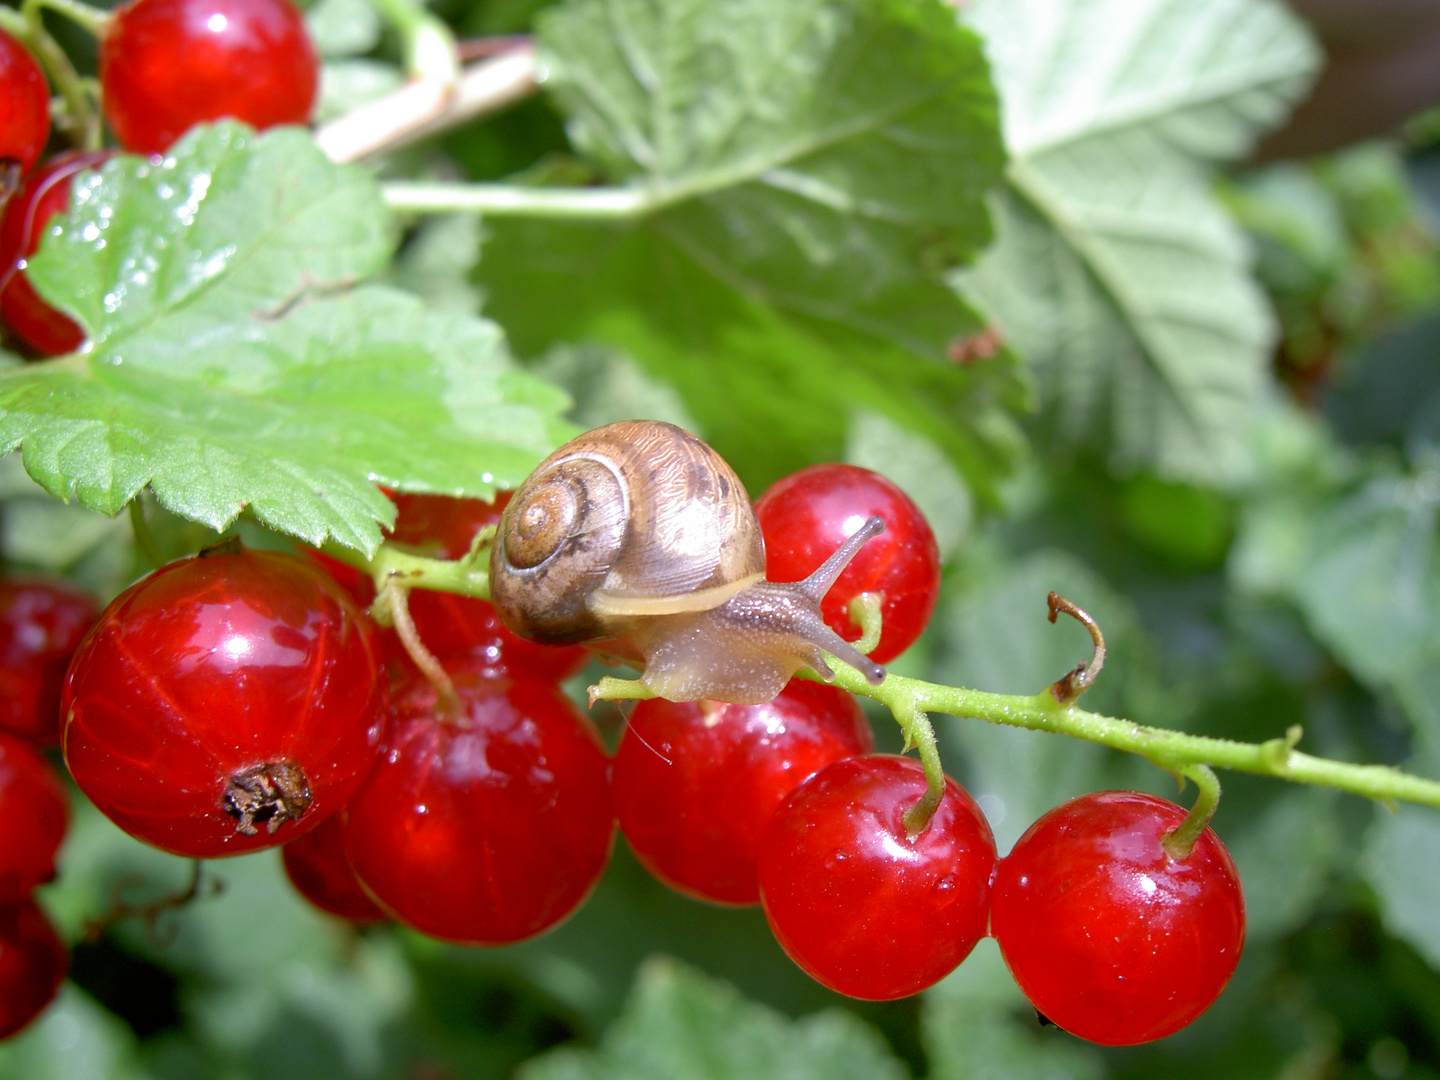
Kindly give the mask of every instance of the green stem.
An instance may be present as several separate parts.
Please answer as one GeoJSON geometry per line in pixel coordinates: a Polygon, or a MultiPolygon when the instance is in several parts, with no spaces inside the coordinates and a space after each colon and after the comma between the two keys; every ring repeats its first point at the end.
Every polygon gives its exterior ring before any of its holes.
{"type": "Polygon", "coordinates": [[[400,33],[407,73],[413,77],[453,85],[459,76],[459,61],[454,35],[446,24],[415,0],[371,0],[371,4],[400,33]]]}
{"type": "Polygon", "coordinates": [[[853,644],[858,651],[868,656],[878,645],[883,630],[882,615],[883,593],[871,592],[863,592],[856,595],[851,601],[849,608],[850,617],[862,629],[862,637],[853,644]]]}
{"type": "MultiPolygon", "coordinates": [[[[1159,729],[1095,713],[1057,702],[1048,689],[1035,696],[1005,695],[940,685],[889,673],[879,686],[872,686],[858,670],[833,659],[834,685],[885,704],[904,726],[917,714],[936,713],[975,718],[991,723],[1067,735],[1142,756],[1165,770],[1193,777],[1196,766],[1218,767],[1332,788],[1382,801],[1405,801],[1440,808],[1440,783],[1408,774],[1389,766],[1352,764],[1314,757],[1295,750],[1296,729],[1263,743],[1250,744],[1159,729]]],[[[638,682],[607,677],[591,690],[591,700],[636,700],[655,696],[638,682]]]]}
{"type": "Polygon", "coordinates": [[[80,26],[97,39],[102,38],[111,18],[110,12],[76,0],[24,0],[22,11],[28,20],[38,17],[33,13],[43,8],[54,11],[80,26]]]}
{"type": "Polygon", "coordinates": [[[858,671],[839,664],[835,683],[854,693],[869,696],[894,710],[916,708],[1010,726],[1060,733],[1140,755],[1169,771],[1183,773],[1188,767],[1202,764],[1334,788],[1380,800],[1403,800],[1440,808],[1440,783],[1410,775],[1388,766],[1348,764],[1315,757],[1294,750],[1293,733],[1257,745],[1170,731],[1101,715],[1057,702],[1048,689],[1035,696],[1005,695],[945,686],[889,674],[879,687],[872,687],[858,671]]]}
{"type": "Polygon", "coordinates": [[[1181,860],[1187,858],[1217,809],[1221,792],[1220,783],[1214,772],[1206,765],[1200,764],[1181,770],[1182,774],[1196,784],[1198,792],[1195,803],[1181,824],[1163,838],[1162,845],[1171,858],[1181,860]]]}
{"type": "Polygon", "coordinates": [[[390,577],[380,591],[371,610],[377,614],[383,614],[395,631],[410,658],[435,689],[442,713],[451,717],[457,717],[462,711],[459,697],[449,676],[437,658],[426,647],[421,640],[408,607],[408,586],[401,584],[398,577],[390,577]]]}
{"type": "Polygon", "coordinates": [[[336,544],[325,546],[325,552],[333,558],[364,571],[373,578],[378,595],[392,579],[401,580],[406,588],[421,588],[458,594],[489,600],[488,566],[489,562],[489,542],[494,533],[492,528],[481,532],[469,553],[457,560],[434,559],[414,554],[390,544],[382,544],[373,558],[368,560],[353,549],[336,544]]]}
{"type": "Polygon", "coordinates": [[[140,494],[129,502],[129,518],[136,544],[154,569],[164,565],[166,561],[145,518],[140,494]]]}
{"type": "MultiPolygon", "coordinates": [[[[1298,727],[1263,743],[1245,743],[1154,728],[1078,708],[1073,700],[1061,702],[1050,687],[1036,695],[1007,695],[937,684],[889,673],[878,686],[872,686],[858,669],[829,657],[837,686],[885,704],[900,723],[908,744],[918,749],[934,792],[943,783],[929,713],[976,718],[990,723],[1062,734],[1143,756],[1161,768],[1196,780],[1205,799],[1206,783],[1202,766],[1218,767],[1333,788],[1382,801],[1406,801],[1440,808],[1440,783],[1405,773],[1390,766],[1350,764],[1312,756],[1294,749],[1301,735],[1298,727]]],[[[494,530],[481,532],[470,552],[459,560],[438,560],[417,555],[383,544],[371,560],[340,546],[326,548],[330,555],[373,574],[379,592],[393,577],[409,588],[429,588],[489,599],[488,553],[494,530]]],[[[591,704],[598,700],[643,700],[657,696],[639,681],[606,677],[590,689],[591,704]]]]}
{"type": "Polygon", "coordinates": [[[945,789],[945,778],[933,727],[928,716],[922,709],[894,713],[906,738],[906,749],[914,747],[918,752],[927,781],[927,789],[924,795],[905,812],[902,819],[911,840],[924,831],[943,797],[945,789]]]}
{"type": "Polygon", "coordinates": [[[68,116],[66,124],[77,144],[85,149],[98,149],[102,144],[100,118],[92,94],[64,51],[54,40],[44,26],[43,13],[46,9],[55,11],[81,26],[97,38],[102,37],[110,18],[108,13],[75,0],[24,0],[21,11],[24,21],[23,38],[45,69],[50,82],[65,100],[68,116]]]}

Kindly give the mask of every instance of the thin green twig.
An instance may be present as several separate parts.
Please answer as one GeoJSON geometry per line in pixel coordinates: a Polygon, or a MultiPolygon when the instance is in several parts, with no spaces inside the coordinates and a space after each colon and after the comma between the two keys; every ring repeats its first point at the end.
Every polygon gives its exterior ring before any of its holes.
{"type": "Polygon", "coordinates": [[[1174,859],[1183,860],[1188,856],[1217,809],[1221,792],[1219,780],[1209,765],[1199,764],[1181,770],[1182,774],[1196,784],[1198,791],[1197,797],[1185,819],[1172,831],[1165,836],[1162,843],[1167,853],[1174,859]]]}
{"type": "Polygon", "coordinates": [[[24,39],[42,65],[51,84],[60,94],[65,103],[66,114],[63,121],[77,145],[84,149],[98,149],[102,144],[99,112],[96,106],[96,93],[88,82],[79,75],[64,50],[57,44],[44,25],[43,12],[47,9],[59,13],[97,37],[102,36],[110,18],[109,13],[75,0],[24,0],[21,9],[24,39]]]}
{"type": "Polygon", "coordinates": [[[157,569],[166,564],[166,560],[158,545],[145,517],[140,495],[137,494],[128,504],[130,522],[135,542],[137,546],[153,568],[157,569]]]}
{"type": "MultiPolygon", "coordinates": [[[[928,773],[939,769],[929,715],[940,714],[979,719],[990,723],[1066,735],[1142,756],[1161,768],[1194,779],[1204,795],[1206,788],[1199,767],[1223,768],[1341,790],[1384,802],[1405,801],[1440,808],[1440,782],[1418,777],[1389,766],[1345,763],[1308,755],[1295,748],[1302,734],[1298,727],[1263,743],[1246,743],[1155,728],[1081,709],[1072,700],[1060,702],[1049,687],[1035,695],[1007,695],[932,683],[889,673],[879,686],[872,686],[858,670],[832,657],[833,684],[886,705],[900,724],[908,744],[919,750],[928,773]]],[[[465,557],[452,561],[423,558],[384,544],[370,562],[349,549],[328,548],[334,555],[373,574],[379,587],[392,574],[403,577],[408,588],[432,588],[488,599],[488,551],[493,532],[485,532],[465,557]]],[[[591,700],[645,700],[656,695],[637,680],[604,677],[590,691],[591,700]]]]}
{"type": "Polygon", "coordinates": [[[459,61],[455,38],[446,23],[415,0],[370,0],[371,4],[400,34],[407,73],[412,77],[453,85],[459,76],[459,61]]]}

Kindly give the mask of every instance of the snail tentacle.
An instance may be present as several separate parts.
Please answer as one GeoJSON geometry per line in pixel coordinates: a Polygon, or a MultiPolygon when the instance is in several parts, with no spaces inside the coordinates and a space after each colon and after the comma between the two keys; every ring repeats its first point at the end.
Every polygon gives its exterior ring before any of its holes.
{"type": "MultiPolygon", "coordinates": [[[[801,582],[797,583],[803,592],[818,604],[840,576],[854,557],[868,540],[885,532],[885,523],[882,517],[872,516],[815,570],[801,582]]],[[[835,650],[829,650],[836,656],[835,650]]]]}

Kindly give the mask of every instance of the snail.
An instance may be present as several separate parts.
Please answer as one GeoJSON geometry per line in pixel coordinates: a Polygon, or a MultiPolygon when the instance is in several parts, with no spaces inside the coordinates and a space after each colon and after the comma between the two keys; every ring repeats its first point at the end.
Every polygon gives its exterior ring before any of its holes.
{"type": "Polygon", "coordinates": [[[491,552],[490,596],[505,626],[523,638],[553,644],[584,643],[598,653],[644,666],[641,681],[659,695],[674,701],[713,699],[748,705],[772,700],[795,672],[807,666],[828,680],[834,676],[824,652],[858,668],[873,685],[884,679],[884,670],[831,630],[820,614],[820,600],[864,543],[885,529],[882,518],[872,517],[803,582],[767,582],[763,537],[749,497],[732,468],[707,444],[672,424],[650,421],[626,421],[591,430],[559,448],[538,466],[506,505],[491,552]]]}

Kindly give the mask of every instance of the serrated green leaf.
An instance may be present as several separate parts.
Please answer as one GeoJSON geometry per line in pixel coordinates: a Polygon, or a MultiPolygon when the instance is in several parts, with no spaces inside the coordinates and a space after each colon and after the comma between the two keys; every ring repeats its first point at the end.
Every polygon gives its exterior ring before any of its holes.
{"type": "Polygon", "coordinates": [[[377,272],[395,247],[394,226],[373,180],[361,169],[330,164],[303,129],[281,128],[258,135],[237,124],[223,123],[194,130],[160,163],[128,157],[111,162],[101,171],[82,174],[73,185],[69,213],[50,228],[39,252],[28,261],[27,275],[41,296],[85,327],[96,359],[150,366],[210,366],[209,347],[232,338],[264,340],[258,330],[304,293],[344,286],[377,272]]]}
{"type": "Polygon", "coordinates": [[[985,37],[1002,97],[1009,162],[1004,190],[995,198],[999,240],[975,268],[954,278],[959,290],[1000,321],[1005,333],[1033,362],[1050,423],[1062,442],[1100,444],[1119,469],[1149,468],[1164,478],[1214,483],[1235,479],[1247,466],[1245,440],[1275,332],[1262,295],[1247,274],[1248,246],[1209,193],[1208,171],[1214,161],[1235,158],[1284,113],[1317,68],[1319,52],[1298,20],[1275,0],[1238,0],[1194,5],[1180,0],[1040,0],[1032,4],[979,0],[965,16],[985,37]]]}
{"type": "Polygon", "coordinates": [[[642,966],[624,1014],[606,1032],[597,1051],[559,1050],[531,1061],[519,1073],[520,1080],[823,1080],[904,1080],[908,1072],[891,1054],[879,1035],[845,1012],[830,1011],[792,1022],[770,1009],[744,999],[731,987],[708,978],[667,958],[655,957],[642,966]]]}
{"type": "Polygon", "coordinates": [[[996,129],[994,95],[977,41],[935,0],[815,0],[778,4],[770,0],[664,0],[576,0],[545,16],[539,25],[548,85],[570,117],[569,132],[576,146],[617,180],[628,180],[675,207],[652,224],[668,244],[784,307],[849,326],[937,355],[966,324],[916,259],[927,249],[937,258],[965,259],[990,236],[980,196],[997,178],[1002,156],[996,129]]]}
{"type": "Polygon", "coordinates": [[[980,330],[979,321],[941,284],[939,268],[973,253],[990,229],[981,196],[998,175],[1000,156],[992,92],[977,41],[936,0],[829,0],[777,4],[755,0],[666,0],[657,4],[576,0],[544,16],[541,33],[549,86],[571,118],[571,137],[598,168],[642,193],[651,212],[638,222],[614,226],[495,221],[480,272],[491,312],[514,334],[520,352],[536,355],[558,341],[600,340],[631,353],[653,376],[674,384],[722,454],[753,457],[735,464],[752,482],[767,481],[801,463],[840,455],[850,408],[863,403],[905,425],[929,428],[974,485],[986,490],[1013,450],[1014,434],[990,415],[1002,397],[1014,406],[1021,396],[1008,356],[966,372],[947,360],[947,345],[980,330]],[[768,461],[753,456],[769,443],[768,461]]]}
{"type": "Polygon", "coordinates": [[[86,351],[51,363],[7,370],[0,378],[0,452],[23,446],[25,469],[53,495],[114,515],[147,484],[167,510],[219,530],[247,509],[264,525],[317,544],[328,538],[369,553],[394,510],[375,485],[486,497],[497,484],[512,486],[570,429],[555,418],[566,404],[563,394],[511,368],[500,331],[486,320],[427,312],[414,297],[378,286],[344,288],[380,267],[391,248],[389,219],[368,176],[326,162],[303,132],[280,130],[257,137],[232,124],[197,131],[160,164],[124,157],[78,183],[69,215],[32,262],[30,273],[46,299],[78,317],[92,336],[86,351]]]}

